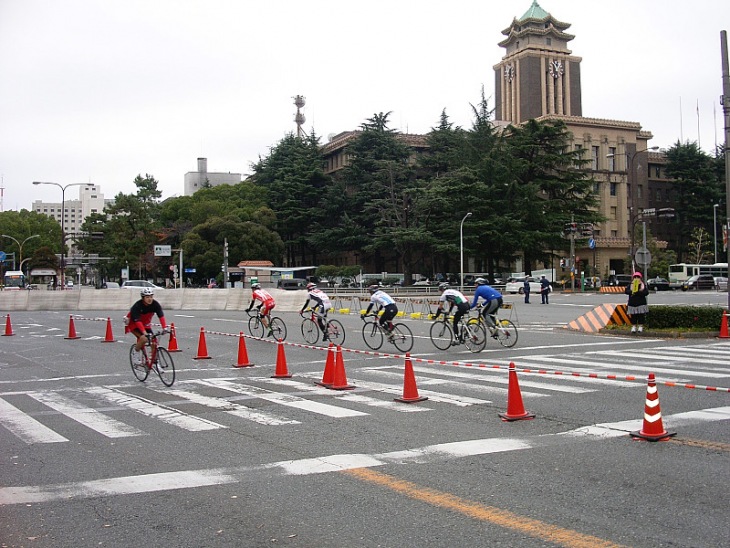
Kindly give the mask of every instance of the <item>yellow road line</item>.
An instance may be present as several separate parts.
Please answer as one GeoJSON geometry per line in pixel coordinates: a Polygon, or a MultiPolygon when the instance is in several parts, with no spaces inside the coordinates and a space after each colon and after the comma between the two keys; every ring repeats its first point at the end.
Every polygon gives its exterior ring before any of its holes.
{"type": "Polygon", "coordinates": [[[451,510],[482,521],[486,521],[554,544],[572,548],[622,548],[622,546],[602,539],[515,514],[509,511],[475,502],[396,478],[392,476],[366,468],[344,470],[343,473],[367,482],[374,483],[428,504],[451,510]]]}

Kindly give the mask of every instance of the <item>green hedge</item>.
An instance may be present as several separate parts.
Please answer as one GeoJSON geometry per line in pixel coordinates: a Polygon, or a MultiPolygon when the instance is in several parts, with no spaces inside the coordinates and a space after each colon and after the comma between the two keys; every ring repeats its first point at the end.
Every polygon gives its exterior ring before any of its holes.
{"type": "Polygon", "coordinates": [[[682,328],[693,328],[705,330],[719,330],[721,325],[722,317],[724,309],[719,307],[699,306],[650,306],[645,323],[647,328],[663,329],[682,328]]]}

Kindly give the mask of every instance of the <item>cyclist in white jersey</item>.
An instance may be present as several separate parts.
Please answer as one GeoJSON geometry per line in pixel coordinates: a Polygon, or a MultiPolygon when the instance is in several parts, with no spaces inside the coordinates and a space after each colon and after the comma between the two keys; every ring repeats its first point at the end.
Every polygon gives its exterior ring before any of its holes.
{"type": "MultiPolygon", "coordinates": [[[[446,302],[450,304],[448,312],[450,314],[455,305],[457,309],[453,317],[453,326],[454,334],[458,336],[458,324],[461,319],[468,311],[470,307],[467,298],[460,292],[454,289],[450,289],[448,283],[443,283],[438,286],[442,293],[439,299],[439,306],[436,313],[435,318],[438,318],[443,311],[446,302]]],[[[459,342],[464,342],[459,336],[459,342]]]]}
{"type": "Polygon", "coordinates": [[[313,301],[312,310],[315,314],[319,325],[323,333],[323,341],[328,341],[328,336],[326,330],[326,324],[325,320],[327,316],[328,310],[332,308],[331,302],[328,296],[325,292],[318,288],[316,284],[309,282],[306,287],[308,292],[307,299],[299,312],[301,316],[311,301],[313,301]]]}
{"type": "Polygon", "coordinates": [[[380,317],[379,324],[389,332],[393,330],[393,324],[391,320],[395,317],[398,312],[398,308],[393,298],[389,295],[380,289],[379,285],[372,285],[367,288],[371,294],[370,304],[364,314],[360,315],[362,319],[372,310],[375,305],[383,309],[383,313],[380,317]]]}

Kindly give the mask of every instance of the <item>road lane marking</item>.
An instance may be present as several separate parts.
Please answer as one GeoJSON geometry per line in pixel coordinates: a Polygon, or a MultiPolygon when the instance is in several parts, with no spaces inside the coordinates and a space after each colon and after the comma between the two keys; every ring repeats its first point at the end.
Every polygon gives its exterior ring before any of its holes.
{"type": "Polygon", "coordinates": [[[1,398],[0,401],[0,423],[8,430],[17,437],[28,444],[41,443],[56,443],[69,441],[68,439],[60,435],[1,398]]]}

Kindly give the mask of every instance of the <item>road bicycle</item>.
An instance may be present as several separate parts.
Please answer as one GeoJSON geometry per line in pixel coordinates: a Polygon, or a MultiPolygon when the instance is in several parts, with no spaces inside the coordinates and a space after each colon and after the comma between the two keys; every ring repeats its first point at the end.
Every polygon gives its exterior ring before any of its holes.
{"type": "Polygon", "coordinates": [[[516,344],[518,339],[518,331],[516,326],[511,320],[498,317],[499,308],[495,313],[491,314],[492,319],[495,325],[493,327],[487,325],[482,312],[483,306],[479,305],[477,309],[479,312],[477,318],[471,318],[468,323],[478,322],[492,338],[497,340],[503,347],[510,348],[516,344]]]}
{"type": "Polygon", "coordinates": [[[414,342],[413,336],[411,330],[403,323],[394,323],[392,330],[382,327],[379,322],[379,318],[377,313],[372,313],[361,316],[364,323],[362,331],[363,340],[368,347],[373,350],[379,350],[386,339],[397,348],[400,352],[408,352],[412,349],[414,342]]]}
{"type": "Polygon", "coordinates": [[[158,375],[162,383],[168,387],[172,386],[175,380],[176,375],[174,362],[172,357],[168,350],[159,344],[158,337],[169,331],[163,330],[162,331],[146,334],[147,340],[145,345],[142,349],[143,363],[135,364],[134,358],[136,347],[135,343],[131,346],[129,354],[131,367],[134,374],[137,379],[142,382],[147,379],[150,371],[154,370],[158,375]]]}
{"type": "Polygon", "coordinates": [[[463,343],[467,349],[474,353],[480,352],[485,348],[487,340],[486,331],[484,325],[480,324],[477,318],[469,318],[467,314],[461,318],[457,326],[458,334],[458,340],[455,335],[449,314],[445,313],[442,319],[438,319],[431,325],[430,332],[430,338],[435,347],[441,350],[446,350],[452,346],[463,343]]]}
{"type": "MultiPolygon", "coordinates": [[[[303,313],[299,314],[304,318],[301,325],[301,330],[303,337],[308,344],[316,344],[319,338],[320,330],[318,319],[320,318],[313,309],[308,309],[310,316],[308,317],[303,313]]],[[[340,346],[344,344],[345,336],[345,331],[343,326],[338,320],[332,319],[331,320],[324,316],[325,328],[324,333],[327,337],[327,341],[331,342],[336,345],[340,346]]]]}
{"type": "MultiPolygon", "coordinates": [[[[257,307],[253,310],[246,310],[247,314],[249,317],[248,326],[251,336],[258,338],[264,338],[265,332],[265,327],[263,323],[260,309],[257,307]]],[[[269,315],[269,330],[272,334],[271,335],[274,339],[282,341],[286,339],[287,333],[287,329],[285,324],[281,318],[269,315]]]]}

